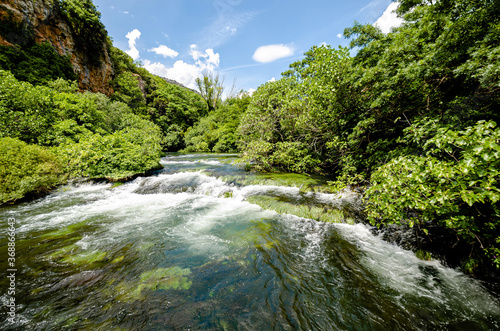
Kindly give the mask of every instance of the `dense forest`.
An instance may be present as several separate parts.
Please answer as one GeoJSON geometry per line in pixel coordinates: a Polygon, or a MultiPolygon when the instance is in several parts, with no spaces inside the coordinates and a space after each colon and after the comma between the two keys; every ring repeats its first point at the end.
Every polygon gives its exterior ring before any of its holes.
{"type": "Polygon", "coordinates": [[[469,250],[461,263],[464,270],[473,274],[482,269],[500,269],[500,177],[500,131],[498,127],[500,99],[500,2],[492,0],[401,0],[398,12],[405,23],[386,35],[372,25],[356,23],[343,32],[350,41],[350,48],[323,46],[314,46],[278,80],[261,85],[253,95],[241,92],[222,100],[217,76],[207,74],[198,80],[199,93],[167,82],[143,69],[126,54],[113,46],[100,20],[100,14],[90,1],[67,0],[57,2],[79,36],[80,47],[94,53],[104,47],[109,48],[114,70],[112,84],[114,92],[111,96],[79,90],[68,59],[59,55],[47,44],[26,43],[17,47],[0,46],[0,161],[1,165],[0,203],[17,200],[29,194],[44,192],[71,178],[84,177],[123,180],[155,168],[163,152],[240,152],[247,169],[335,175],[334,187],[357,186],[364,188],[367,218],[373,225],[405,224],[417,228],[425,235],[437,227],[447,229],[454,234],[457,242],[466,243],[469,250]]]}

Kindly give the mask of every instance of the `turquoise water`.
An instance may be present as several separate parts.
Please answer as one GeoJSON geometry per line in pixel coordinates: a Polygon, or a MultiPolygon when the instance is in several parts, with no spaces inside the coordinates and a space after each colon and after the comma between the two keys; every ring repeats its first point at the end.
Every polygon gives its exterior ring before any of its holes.
{"type": "MultiPolygon", "coordinates": [[[[415,330],[443,329],[458,330],[494,330],[499,328],[500,302],[479,283],[455,270],[444,267],[435,261],[428,262],[417,259],[413,254],[376,238],[365,225],[333,224],[267,210],[248,202],[252,196],[268,196],[286,201],[328,208],[358,208],[359,198],[354,194],[309,193],[300,188],[258,184],[241,185],[240,180],[246,176],[255,182],[268,178],[269,174],[249,174],[232,164],[236,155],[169,155],[162,160],[165,169],[152,176],[140,178],[120,186],[92,183],[68,185],[48,196],[32,202],[0,208],[2,226],[0,270],[7,270],[7,218],[14,217],[17,221],[16,324],[6,321],[6,306],[2,306],[0,328],[7,330],[154,330],[177,329],[230,330],[415,330]]],[[[0,283],[2,301],[6,304],[8,281],[4,276],[0,283]]],[[[311,179],[315,186],[322,179],[311,179]]]]}

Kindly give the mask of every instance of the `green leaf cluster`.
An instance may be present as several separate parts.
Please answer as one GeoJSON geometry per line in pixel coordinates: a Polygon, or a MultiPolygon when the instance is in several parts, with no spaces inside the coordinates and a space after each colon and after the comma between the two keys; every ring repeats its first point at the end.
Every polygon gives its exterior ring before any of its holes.
{"type": "Polygon", "coordinates": [[[242,119],[238,131],[241,137],[240,147],[244,152],[244,160],[256,162],[257,168],[269,170],[276,169],[298,172],[323,172],[330,171],[346,160],[337,158],[336,152],[343,152],[345,141],[338,141],[346,135],[342,130],[342,126],[353,122],[358,116],[353,111],[356,93],[345,78],[352,71],[351,66],[352,59],[347,48],[334,49],[328,46],[314,47],[305,54],[305,59],[291,65],[290,70],[284,73],[282,79],[263,85],[254,93],[251,104],[242,119]],[[263,157],[268,159],[263,162],[263,157]],[[269,148],[260,149],[265,146],[269,148]]]}
{"type": "Polygon", "coordinates": [[[0,139],[0,204],[10,201],[21,199],[27,194],[37,194],[46,192],[54,186],[63,182],[65,178],[62,170],[62,166],[60,161],[55,154],[46,148],[40,146],[27,144],[17,139],[8,137],[4,137],[0,139]]]}

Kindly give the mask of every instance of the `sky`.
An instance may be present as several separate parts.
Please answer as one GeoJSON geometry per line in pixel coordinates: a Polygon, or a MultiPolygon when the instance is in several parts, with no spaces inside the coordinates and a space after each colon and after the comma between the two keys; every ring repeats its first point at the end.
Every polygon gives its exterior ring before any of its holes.
{"type": "Polygon", "coordinates": [[[287,70],[290,64],[303,58],[303,54],[315,45],[327,44],[333,47],[348,46],[349,42],[342,35],[344,28],[352,26],[355,20],[364,24],[376,24],[385,33],[389,32],[391,27],[399,25],[401,21],[393,12],[398,6],[390,0],[247,0],[92,0],[101,13],[101,18],[115,46],[123,50],[153,74],[173,79],[191,88],[195,88],[195,79],[205,72],[219,73],[224,79],[226,92],[233,86],[238,90],[253,91],[262,84],[280,78],[282,72],[287,70]]]}

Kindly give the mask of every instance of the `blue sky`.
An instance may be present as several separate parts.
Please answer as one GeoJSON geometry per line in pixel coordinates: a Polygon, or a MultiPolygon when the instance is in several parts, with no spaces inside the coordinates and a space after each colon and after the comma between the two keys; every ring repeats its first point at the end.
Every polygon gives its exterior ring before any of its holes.
{"type": "Polygon", "coordinates": [[[343,28],[351,26],[355,19],[361,23],[378,24],[384,31],[398,24],[397,18],[391,12],[398,4],[391,4],[391,0],[352,0],[348,1],[324,0],[191,0],[93,0],[101,14],[101,18],[114,42],[115,46],[125,51],[152,73],[173,79],[193,88],[195,79],[204,71],[215,71],[225,77],[226,90],[230,88],[235,80],[235,88],[251,91],[269,80],[278,79],[291,63],[302,58],[304,53],[314,45],[325,43],[335,47],[348,45],[348,41],[342,37],[343,28]]]}

